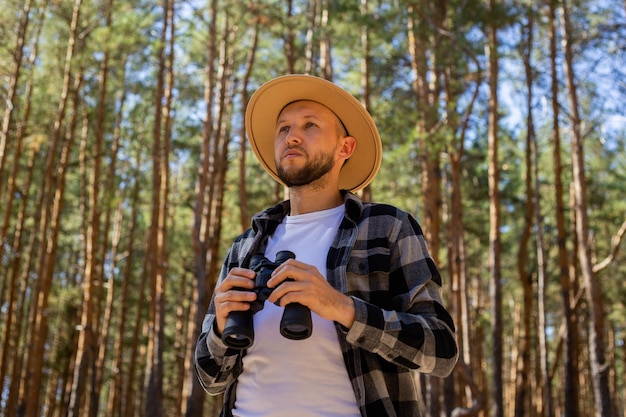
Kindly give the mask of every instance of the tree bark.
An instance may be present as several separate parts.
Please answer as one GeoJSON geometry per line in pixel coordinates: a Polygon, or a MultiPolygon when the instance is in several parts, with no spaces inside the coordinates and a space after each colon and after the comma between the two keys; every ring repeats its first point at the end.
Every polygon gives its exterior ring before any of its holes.
{"type": "MultiPolygon", "coordinates": [[[[216,0],[211,0],[209,9],[210,17],[207,38],[207,58],[205,68],[204,98],[206,109],[203,126],[199,168],[198,169],[193,216],[192,239],[194,252],[196,288],[196,299],[197,309],[193,324],[194,328],[192,339],[196,342],[201,332],[203,320],[209,305],[212,292],[210,277],[206,262],[208,242],[205,241],[205,230],[207,226],[207,191],[211,159],[211,148],[214,126],[214,119],[213,115],[216,83],[215,76],[217,53],[217,30],[216,26],[218,10],[218,4],[216,0]]],[[[201,415],[205,398],[205,394],[197,379],[194,377],[187,401],[186,417],[201,415]]]]}
{"type": "Polygon", "coordinates": [[[153,198],[150,246],[153,251],[153,261],[150,268],[151,286],[151,295],[150,328],[148,345],[146,383],[147,381],[145,415],[159,417],[163,415],[163,380],[164,366],[163,362],[166,284],[167,268],[167,232],[169,185],[169,160],[171,133],[171,109],[174,78],[173,74],[174,40],[174,0],[163,0],[164,19],[159,52],[159,66],[157,76],[157,84],[153,138],[153,198]]]}
{"type": "MultiPolygon", "coordinates": [[[[369,0],[360,0],[360,16],[364,23],[361,26],[361,34],[360,38],[361,42],[361,53],[362,53],[360,61],[361,83],[361,91],[362,97],[361,101],[366,110],[371,113],[371,91],[370,74],[371,58],[370,45],[369,26],[366,22],[370,19],[369,6],[369,0]]],[[[368,185],[360,191],[360,196],[363,201],[372,201],[372,193],[371,186],[368,185]]]]}
{"type": "Polygon", "coordinates": [[[561,300],[564,324],[563,345],[563,357],[564,403],[563,408],[565,417],[579,417],[579,407],[578,370],[576,364],[576,344],[574,340],[576,333],[576,317],[570,306],[572,302],[572,292],[570,286],[569,256],[566,244],[567,237],[565,213],[566,209],[564,202],[564,189],[562,175],[560,125],[559,118],[560,108],[558,97],[560,87],[557,72],[557,31],[555,21],[556,8],[558,0],[550,0],[548,10],[549,33],[550,43],[550,66],[551,80],[552,130],[554,179],[554,187],[556,207],[557,239],[559,276],[561,300]]]}
{"type": "Polygon", "coordinates": [[[24,410],[24,417],[35,417],[38,413],[40,391],[45,385],[41,383],[45,348],[48,332],[48,317],[47,310],[55,263],[61,226],[61,216],[64,204],[67,171],[74,141],[78,112],[78,93],[83,82],[82,74],[76,74],[73,89],[73,110],[56,171],[56,183],[54,183],[54,192],[50,211],[49,234],[45,243],[45,250],[41,253],[40,268],[41,273],[37,291],[36,308],[31,309],[31,317],[35,316],[32,322],[31,348],[32,360],[29,354],[26,369],[26,378],[37,382],[36,386],[28,382],[24,383],[20,402],[24,410]]]}
{"type": "MultiPolygon", "coordinates": [[[[520,48],[524,64],[527,100],[526,110],[527,114],[526,121],[527,128],[525,158],[525,197],[524,224],[518,250],[518,258],[517,262],[518,274],[523,293],[523,301],[521,307],[521,328],[518,329],[520,334],[517,362],[511,367],[516,370],[513,381],[515,382],[515,406],[514,413],[515,417],[522,417],[528,415],[528,400],[530,396],[530,379],[531,343],[532,333],[531,329],[533,301],[533,289],[532,274],[528,271],[529,257],[529,245],[533,220],[538,204],[539,192],[533,187],[537,185],[533,181],[535,172],[533,162],[534,153],[536,149],[536,142],[532,112],[533,90],[532,92],[533,78],[531,61],[533,36],[533,21],[532,14],[529,9],[527,24],[522,26],[522,34],[520,48]]],[[[538,331],[543,332],[543,328],[540,325],[538,331]]],[[[541,296],[542,292],[538,290],[538,295],[541,296]]],[[[543,227],[538,224],[538,228],[543,227]]]]}
{"type": "MultiPolygon", "coordinates": [[[[409,49],[414,80],[413,85],[413,91],[418,110],[415,124],[420,152],[418,158],[420,166],[421,178],[422,213],[421,220],[425,238],[429,245],[429,251],[435,263],[439,265],[439,237],[440,233],[442,204],[441,145],[436,142],[434,134],[439,122],[439,99],[441,91],[439,52],[429,26],[422,15],[426,14],[436,27],[441,27],[441,20],[446,13],[438,8],[436,3],[430,3],[426,11],[419,11],[417,6],[409,5],[408,27],[409,49]],[[429,45],[435,45],[431,51],[427,50],[429,45]]],[[[426,398],[427,407],[432,415],[441,415],[441,379],[425,376],[428,398],[426,398]]]]}
{"type": "MultiPolygon", "coordinates": [[[[34,149],[30,148],[27,153],[27,179],[20,192],[22,198],[20,206],[17,210],[17,216],[11,253],[14,260],[12,269],[10,262],[6,267],[6,277],[12,277],[4,282],[8,284],[9,297],[6,308],[7,312],[3,329],[2,346],[2,354],[0,360],[0,392],[4,392],[5,377],[9,371],[8,366],[16,352],[14,348],[19,342],[20,331],[15,332],[15,326],[21,327],[17,312],[23,307],[18,302],[18,279],[19,274],[18,267],[22,254],[22,234],[26,213],[25,212],[31,189],[34,161],[34,149]]],[[[21,120],[17,127],[13,154],[11,171],[8,180],[8,200],[4,208],[5,213],[0,231],[0,259],[3,259],[7,239],[13,213],[14,196],[18,190],[18,174],[20,170],[20,159],[23,154],[24,138],[30,117],[33,88],[33,72],[31,71],[25,88],[23,112],[21,120]]],[[[40,36],[46,7],[45,3],[40,13],[41,18],[37,26],[31,51],[28,61],[31,66],[37,58],[40,36]]],[[[12,118],[12,114],[5,114],[8,135],[9,124],[6,120],[12,118]]],[[[20,24],[19,33],[24,32],[21,36],[25,36],[26,28],[20,24]]],[[[15,75],[16,80],[11,82],[17,83],[17,75],[15,75]]],[[[18,377],[11,381],[19,381],[18,377]]],[[[3,170],[0,166],[0,176],[3,170]]],[[[10,113],[8,107],[6,113],[10,113]]]]}
{"type": "MultiPolygon", "coordinates": [[[[239,151],[239,187],[238,191],[239,195],[240,211],[240,229],[243,231],[249,227],[250,223],[250,214],[248,208],[246,180],[246,163],[247,143],[245,130],[245,126],[242,124],[239,136],[241,139],[239,151]]],[[[254,67],[259,37],[260,17],[256,16],[254,20],[254,26],[251,44],[246,61],[246,68],[241,87],[242,100],[241,119],[245,121],[245,113],[247,105],[249,101],[249,81],[254,67]]]]}
{"type": "MultiPolygon", "coordinates": [[[[39,254],[38,279],[32,298],[30,317],[30,347],[25,368],[26,375],[22,380],[18,413],[27,417],[34,417],[38,411],[40,386],[43,365],[44,349],[48,327],[46,310],[51,286],[60,227],[60,218],[65,188],[65,176],[73,141],[73,132],[69,136],[63,147],[60,162],[58,159],[57,150],[61,140],[67,105],[72,86],[72,62],[74,54],[82,0],[76,0],[74,4],[66,54],[61,96],[59,101],[51,139],[45,164],[44,180],[42,186],[39,205],[44,208],[40,216],[39,229],[39,238],[43,245],[43,251],[39,254]],[[52,179],[57,178],[56,186],[52,179]]],[[[74,92],[82,80],[78,77],[74,92]]]]}
{"type": "MultiPolygon", "coordinates": [[[[16,105],[16,96],[17,88],[22,69],[22,62],[25,50],[26,36],[31,14],[31,0],[25,0],[22,10],[23,9],[17,31],[17,44],[13,52],[14,60],[14,68],[9,79],[9,84],[5,101],[6,105],[0,130],[0,200],[2,200],[4,187],[3,175],[5,170],[7,143],[13,120],[13,116],[16,105]]],[[[0,235],[0,259],[2,259],[3,242],[7,233],[4,231],[0,235]]],[[[13,195],[9,194],[9,202],[7,213],[11,212],[12,196],[13,195]]]]}
{"type": "MultiPolygon", "coordinates": [[[[487,39],[486,54],[488,58],[489,99],[488,152],[489,212],[490,225],[489,230],[489,258],[488,262],[490,274],[490,294],[492,314],[492,355],[493,359],[492,388],[492,417],[502,417],[504,412],[503,393],[503,345],[502,341],[503,333],[502,328],[501,243],[500,228],[501,224],[499,180],[500,180],[498,127],[498,85],[499,69],[497,27],[494,15],[487,26],[487,39]]],[[[493,13],[496,7],[496,0],[489,0],[489,10],[493,13]]]]}
{"type": "Polygon", "coordinates": [[[589,223],[584,160],[584,148],[579,111],[578,96],[573,65],[573,56],[569,17],[569,10],[566,0],[562,0],[561,7],[561,15],[563,31],[562,43],[565,55],[564,66],[570,107],[572,126],[572,133],[571,137],[573,186],[575,201],[575,209],[577,217],[576,230],[578,241],[578,258],[580,265],[580,271],[584,282],[589,309],[589,349],[591,373],[591,380],[594,396],[594,415],[598,417],[611,415],[612,409],[612,401],[608,378],[608,365],[606,360],[605,341],[606,342],[602,291],[593,271],[589,238],[589,223]]]}
{"type": "MultiPolygon", "coordinates": [[[[100,250],[99,242],[101,237],[100,214],[100,188],[103,144],[104,140],[104,122],[106,111],[106,106],[109,52],[105,50],[100,67],[99,80],[99,93],[96,122],[93,158],[93,164],[89,181],[87,225],[86,234],[85,266],[83,280],[83,295],[79,337],[75,361],[73,382],[70,399],[69,417],[77,416],[82,414],[81,405],[84,388],[91,386],[87,403],[87,416],[96,417],[98,409],[99,393],[100,388],[97,384],[101,374],[101,369],[97,365],[97,357],[98,345],[97,341],[98,323],[96,312],[98,300],[97,294],[98,286],[102,281],[102,269],[99,263],[98,255],[100,250]],[[91,370],[93,384],[87,383],[86,374],[91,370]]],[[[106,6],[106,26],[110,28],[112,0],[109,0],[106,6]]]]}

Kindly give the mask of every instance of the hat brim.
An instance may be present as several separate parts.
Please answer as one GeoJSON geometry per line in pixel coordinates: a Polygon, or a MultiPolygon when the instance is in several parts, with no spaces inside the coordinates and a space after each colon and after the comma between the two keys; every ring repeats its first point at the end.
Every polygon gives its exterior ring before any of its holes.
{"type": "Polygon", "coordinates": [[[280,112],[289,103],[300,100],[309,100],[317,102],[327,107],[337,115],[347,129],[349,135],[356,139],[356,147],[354,153],[341,169],[339,180],[339,189],[354,191],[364,188],[373,180],[379,170],[382,158],[382,146],[380,136],[374,121],[363,105],[350,94],[330,81],[310,75],[285,75],[266,82],[251,97],[245,112],[245,127],[251,147],[262,166],[273,178],[282,183],[277,174],[274,153],[274,144],[276,124],[280,112]]]}

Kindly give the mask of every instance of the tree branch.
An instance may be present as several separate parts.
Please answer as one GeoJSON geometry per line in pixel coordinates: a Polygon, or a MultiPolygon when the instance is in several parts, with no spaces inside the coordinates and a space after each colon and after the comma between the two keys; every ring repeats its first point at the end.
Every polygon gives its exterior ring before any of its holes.
{"type": "Polygon", "coordinates": [[[598,263],[593,266],[593,272],[595,273],[600,271],[606,268],[615,258],[618,252],[621,243],[626,233],[626,217],[620,228],[616,234],[612,237],[611,242],[611,250],[609,254],[605,259],[598,263]]]}

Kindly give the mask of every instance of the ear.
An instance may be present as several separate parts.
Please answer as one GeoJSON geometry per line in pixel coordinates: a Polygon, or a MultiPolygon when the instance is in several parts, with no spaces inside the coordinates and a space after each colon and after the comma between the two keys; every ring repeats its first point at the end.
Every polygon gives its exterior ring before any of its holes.
{"type": "Polygon", "coordinates": [[[355,137],[349,136],[345,136],[340,139],[341,142],[338,156],[345,161],[351,157],[355,150],[357,146],[355,137]]]}

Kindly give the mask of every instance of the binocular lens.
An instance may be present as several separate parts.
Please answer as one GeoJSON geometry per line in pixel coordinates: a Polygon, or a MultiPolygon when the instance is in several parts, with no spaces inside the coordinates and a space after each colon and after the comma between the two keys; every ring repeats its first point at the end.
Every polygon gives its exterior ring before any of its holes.
{"type": "Polygon", "coordinates": [[[222,336],[223,342],[229,347],[237,349],[244,349],[249,347],[252,345],[254,338],[254,333],[252,313],[248,311],[234,311],[229,314],[222,336]]]}
{"type": "Polygon", "coordinates": [[[280,332],[283,337],[294,340],[301,340],[310,337],[312,333],[312,322],[310,310],[305,306],[298,303],[291,303],[286,306],[283,313],[280,324],[280,332]]]}
{"type": "Polygon", "coordinates": [[[300,340],[309,337],[310,333],[310,329],[303,325],[292,325],[281,328],[281,334],[285,337],[292,340],[300,340]]]}
{"type": "Polygon", "coordinates": [[[244,335],[238,334],[232,334],[234,335],[229,335],[225,337],[225,343],[229,346],[234,348],[241,349],[249,347],[252,345],[252,340],[248,337],[244,335]]]}

